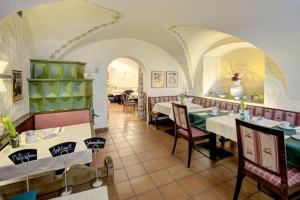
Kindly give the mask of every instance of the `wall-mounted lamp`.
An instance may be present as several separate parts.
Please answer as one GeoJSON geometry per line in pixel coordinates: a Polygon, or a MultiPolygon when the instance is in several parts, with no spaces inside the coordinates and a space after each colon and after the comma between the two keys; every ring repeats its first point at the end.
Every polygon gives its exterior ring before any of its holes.
{"type": "Polygon", "coordinates": [[[12,75],[8,74],[4,74],[4,72],[7,66],[8,62],[4,61],[0,61],[0,92],[6,92],[7,90],[4,85],[4,80],[7,79],[12,79],[13,77],[12,75]]]}

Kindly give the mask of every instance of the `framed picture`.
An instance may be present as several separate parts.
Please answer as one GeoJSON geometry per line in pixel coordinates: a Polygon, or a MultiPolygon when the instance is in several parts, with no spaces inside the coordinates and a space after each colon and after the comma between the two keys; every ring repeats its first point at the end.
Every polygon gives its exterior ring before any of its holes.
{"type": "Polygon", "coordinates": [[[151,87],[154,88],[164,88],[165,84],[165,72],[161,71],[152,71],[151,74],[151,87]]]}
{"type": "Polygon", "coordinates": [[[178,86],[178,75],[177,71],[167,71],[166,74],[166,87],[169,88],[177,88],[178,86]]]}
{"type": "Polygon", "coordinates": [[[13,96],[13,100],[14,102],[19,100],[23,99],[23,95],[22,78],[22,72],[20,71],[14,70],[12,71],[13,77],[12,90],[13,96]]]}

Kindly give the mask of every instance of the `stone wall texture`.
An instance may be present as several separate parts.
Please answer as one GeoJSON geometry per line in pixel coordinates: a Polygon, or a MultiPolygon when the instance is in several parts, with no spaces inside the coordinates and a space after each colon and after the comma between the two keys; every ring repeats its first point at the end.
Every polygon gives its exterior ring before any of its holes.
{"type": "Polygon", "coordinates": [[[27,80],[30,76],[30,59],[35,57],[35,47],[34,42],[31,31],[26,18],[18,16],[16,13],[7,17],[0,21],[0,60],[8,61],[8,65],[4,73],[10,73],[11,75],[12,70],[18,70],[22,71],[23,85],[23,99],[15,102],[12,101],[12,81],[8,80],[4,80],[6,89],[7,87],[7,92],[3,93],[0,93],[0,114],[5,113],[9,114],[14,120],[29,112],[28,89],[28,85],[27,80]]]}

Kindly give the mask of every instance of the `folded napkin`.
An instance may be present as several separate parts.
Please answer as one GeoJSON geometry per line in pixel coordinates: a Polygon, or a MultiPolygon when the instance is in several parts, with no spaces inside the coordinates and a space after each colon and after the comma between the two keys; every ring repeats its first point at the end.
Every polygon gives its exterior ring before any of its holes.
{"type": "Polygon", "coordinates": [[[286,139],[290,138],[290,136],[286,135],[285,134],[284,139],[286,139]]]}
{"type": "Polygon", "coordinates": [[[203,116],[204,115],[208,115],[208,113],[206,112],[202,112],[204,113],[197,113],[197,115],[203,116]]]}

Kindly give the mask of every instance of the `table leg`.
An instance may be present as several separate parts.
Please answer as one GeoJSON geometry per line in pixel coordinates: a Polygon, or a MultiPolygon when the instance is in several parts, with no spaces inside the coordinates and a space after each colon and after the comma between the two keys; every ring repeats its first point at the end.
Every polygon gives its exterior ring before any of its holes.
{"type": "Polygon", "coordinates": [[[210,159],[213,160],[217,160],[217,153],[216,138],[216,134],[212,133],[210,133],[209,144],[210,142],[210,159]]]}

